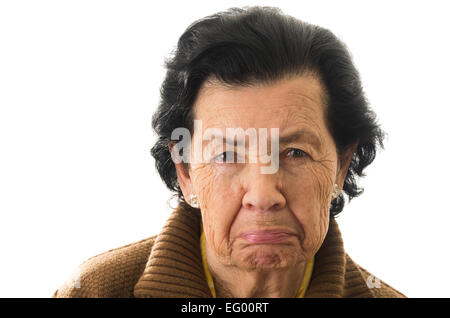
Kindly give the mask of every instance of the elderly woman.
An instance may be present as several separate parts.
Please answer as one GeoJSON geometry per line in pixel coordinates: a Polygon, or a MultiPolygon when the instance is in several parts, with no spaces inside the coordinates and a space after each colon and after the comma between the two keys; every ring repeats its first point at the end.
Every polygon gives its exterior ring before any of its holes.
{"type": "Polygon", "coordinates": [[[382,147],[383,133],[366,101],[357,71],[345,46],[330,31],[295,19],[274,8],[253,7],[244,9],[235,8],[202,19],[190,25],[179,40],[177,49],[167,63],[167,74],[161,90],[161,102],[153,118],[153,127],[159,137],[151,152],[155,159],[157,170],[168,187],[177,193],[178,204],[160,234],[95,256],[80,265],[77,275],[54,293],[53,297],[406,297],[401,293],[374,276],[357,264],[346,254],[335,217],[343,210],[345,193],[349,200],[361,194],[357,179],[374,159],[377,148],[382,147]]]}

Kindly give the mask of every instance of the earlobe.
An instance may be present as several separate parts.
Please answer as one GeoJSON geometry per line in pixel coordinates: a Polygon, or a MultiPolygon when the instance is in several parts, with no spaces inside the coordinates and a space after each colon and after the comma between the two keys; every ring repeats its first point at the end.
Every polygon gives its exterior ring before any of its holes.
{"type": "Polygon", "coordinates": [[[340,194],[341,192],[340,187],[335,183],[333,187],[332,196],[332,200],[336,199],[340,194]]]}

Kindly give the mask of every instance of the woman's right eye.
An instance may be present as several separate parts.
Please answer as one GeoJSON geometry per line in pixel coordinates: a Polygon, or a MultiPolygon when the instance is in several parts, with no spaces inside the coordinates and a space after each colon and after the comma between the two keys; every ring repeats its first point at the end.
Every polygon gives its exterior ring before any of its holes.
{"type": "Polygon", "coordinates": [[[211,162],[220,163],[232,163],[236,162],[235,157],[235,152],[229,151],[228,152],[224,152],[214,157],[211,161],[211,162]],[[231,162],[226,162],[229,161],[231,162]]]}

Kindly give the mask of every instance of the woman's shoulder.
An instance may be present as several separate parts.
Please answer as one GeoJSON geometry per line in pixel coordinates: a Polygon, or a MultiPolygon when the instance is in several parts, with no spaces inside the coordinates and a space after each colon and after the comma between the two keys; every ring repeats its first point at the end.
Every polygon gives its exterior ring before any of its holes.
{"type": "Polygon", "coordinates": [[[152,236],[138,241],[115,248],[91,257],[79,265],[72,276],[57,290],[53,293],[52,297],[57,298],[74,298],[81,297],[92,298],[103,297],[124,298],[133,297],[133,292],[134,286],[143,272],[147,261],[151,252],[156,236],[152,236]]]}

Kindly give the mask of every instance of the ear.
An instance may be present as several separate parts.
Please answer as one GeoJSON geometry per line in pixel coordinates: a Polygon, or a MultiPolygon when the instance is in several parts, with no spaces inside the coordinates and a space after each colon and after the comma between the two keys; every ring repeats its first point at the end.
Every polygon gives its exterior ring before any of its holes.
{"type": "Polygon", "coordinates": [[[335,183],[339,185],[339,189],[343,189],[344,184],[351,161],[356,150],[359,144],[359,138],[357,141],[348,147],[346,149],[339,160],[338,161],[339,164],[335,183]]]}
{"type": "Polygon", "coordinates": [[[175,142],[170,141],[168,145],[172,160],[175,166],[177,175],[178,183],[185,199],[189,204],[190,195],[195,193],[192,183],[189,171],[189,167],[188,164],[184,163],[180,160],[174,160],[174,158],[180,159],[180,157],[177,150],[176,151],[175,142]]]}

